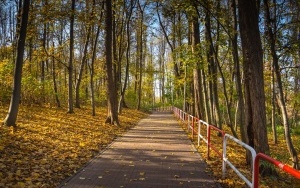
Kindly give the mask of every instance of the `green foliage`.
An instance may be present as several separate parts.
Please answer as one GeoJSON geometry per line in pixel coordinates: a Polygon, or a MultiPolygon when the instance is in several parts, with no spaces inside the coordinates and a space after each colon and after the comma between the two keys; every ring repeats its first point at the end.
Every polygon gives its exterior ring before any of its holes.
{"type": "Polygon", "coordinates": [[[136,103],[137,99],[137,95],[134,91],[133,89],[128,89],[128,91],[126,93],[125,98],[126,104],[130,107],[135,107],[137,102],[136,103]]]}
{"type": "Polygon", "coordinates": [[[183,103],[183,99],[177,99],[173,101],[173,106],[178,107],[180,109],[182,109],[183,103]]]}
{"type": "Polygon", "coordinates": [[[281,125],[277,125],[276,128],[277,133],[280,134],[284,134],[285,130],[284,132],[284,127],[281,125]]]}
{"type": "Polygon", "coordinates": [[[291,129],[291,133],[298,136],[300,135],[300,128],[298,127],[294,127],[291,129]]]}
{"type": "Polygon", "coordinates": [[[38,79],[30,75],[26,76],[23,76],[22,81],[22,96],[21,101],[26,103],[29,104],[36,103],[34,104],[39,104],[43,101],[45,102],[48,101],[49,103],[51,98],[54,94],[52,90],[52,85],[50,81],[46,81],[42,82],[38,79]]]}
{"type": "Polygon", "coordinates": [[[13,63],[12,63],[7,59],[6,59],[0,62],[0,102],[6,103],[9,102],[11,93],[12,93],[12,87],[13,81],[12,77],[13,73],[13,67],[14,69],[13,63]]]}

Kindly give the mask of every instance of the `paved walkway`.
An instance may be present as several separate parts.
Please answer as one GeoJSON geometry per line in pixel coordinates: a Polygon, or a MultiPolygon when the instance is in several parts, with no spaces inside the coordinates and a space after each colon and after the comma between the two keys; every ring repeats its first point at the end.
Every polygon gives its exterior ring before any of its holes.
{"type": "Polygon", "coordinates": [[[207,170],[205,164],[198,153],[196,152],[186,134],[178,124],[172,114],[164,112],[157,112],[144,119],[134,128],[115,140],[108,148],[88,163],[87,166],[80,171],[74,176],[69,179],[60,186],[62,188],[154,188],[177,187],[216,188],[220,187],[207,170]]]}

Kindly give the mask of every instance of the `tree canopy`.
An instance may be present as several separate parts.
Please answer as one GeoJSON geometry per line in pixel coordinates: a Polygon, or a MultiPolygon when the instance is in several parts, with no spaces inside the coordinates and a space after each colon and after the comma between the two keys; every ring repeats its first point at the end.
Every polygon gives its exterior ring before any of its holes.
{"type": "Polygon", "coordinates": [[[1,0],[0,8],[0,102],[7,105],[12,98],[12,91],[15,91],[17,62],[22,62],[21,89],[17,104],[42,105],[68,107],[68,112],[72,113],[74,108],[90,104],[94,107],[90,115],[95,115],[95,106],[110,106],[108,114],[115,114],[110,123],[117,122],[118,113],[122,113],[122,108],[146,109],[158,106],[174,105],[219,127],[229,126],[233,134],[252,146],[258,151],[268,152],[268,145],[260,145],[267,140],[266,132],[269,126],[273,133],[273,139],[276,144],[276,131],[280,125],[284,127],[287,144],[295,168],[298,168],[297,154],[291,139],[291,130],[299,129],[300,89],[299,2],[294,0],[289,1],[253,0],[246,1],[224,0],[191,0],[187,1],[169,0],[162,1],[138,0],[112,0],[110,7],[106,0],[86,0],[80,1],[50,0],[15,1],[1,0]],[[18,41],[24,36],[24,29],[27,33],[23,52],[18,41]],[[27,28],[23,26],[26,15],[25,5],[30,4],[29,8],[27,28]],[[20,52],[25,57],[20,61],[20,52]],[[261,136],[266,139],[259,140],[261,136]]]}

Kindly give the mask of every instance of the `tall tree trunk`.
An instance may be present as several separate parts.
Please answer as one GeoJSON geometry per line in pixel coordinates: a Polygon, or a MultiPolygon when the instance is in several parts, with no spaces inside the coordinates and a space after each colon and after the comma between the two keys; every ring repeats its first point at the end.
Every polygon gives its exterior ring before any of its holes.
{"type": "Polygon", "coordinates": [[[235,126],[238,124],[240,127],[241,138],[243,142],[247,143],[246,128],[244,125],[244,112],[245,114],[244,107],[244,103],[242,85],[241,81],[242,82],[240,66],[238,48],[238,36],[237,29],[238,25],[237,20],[237,14],[236,10],[237,8],[236,4],[236,0],[231,0],[231,4],[232,22],[233,22],[232,27],[232,33],[233,33],[231,42],[232,44],[232,52],[234,64],[234,68],[235,78],[236,76],[235,82],[238,100],[237,103],[237,108],[236,112],[237,112],[238,121],[236,121],[235,126]]]}
{"type": "MultiPolygon", "coordinates": [[[[175,45],[174,41],[173,44],[172,44],[168,35],[164,26],[163,25],[160,14],[159,13],[159,2],[157,2],[156,7],[159,23],[163,33],[167,41],[167,43],[168,43],[172,53],[173,63],[174,71],[176,79],[177,78],[179,78],[180,74],[180,66],[178,66],[177,59],[174,51],[176,46],[175,45]]],[[[174,37],[173,38],[175,41],[174,37]]],[[[175,15],[174,16],[175,18],[175,15]]],[[[175,26],[175,23],[174,24],[175,26]]]]}
{"type": "Polygon", "coordinates": [[[131,0],[130,3],[130,7],[128,13],[127,11],[126,26],[127,43],[126,46],[126,59],[125,76],[123,87],[121,88],[120,101],[119,99],[118,109],[118,113],[122,114],[122,107],[127,107],[126,103],[125,102],[125,93],[127,88],[129,73],[130,55],[131,36],[130,27],[130,23],[133,10],[135,3],[136,5],[136,0],[131,0]]]}
{"type": "MultiPolygon", "coordinates": [[[[93,44],[92,49],[92,53],[91,64],[87,64],[89,65],[90,77],[91,102],[92,112],[92,116],[95,116],[96,114],[95,96],[95,92],[94,75],[94,68],[96,57],[96,55],[98,40],[100,32],[100,24],[98,24],[102,22],[103,14],[103,10],[102,12],[101,10],[100,19],[98,23],[97,29],[94,40],[94,42],[92,38],[93,44]]],[[[91,18],[94,19],[95,19],[94,14],[93,16],[94,9],[96,2],[97,1],[93,0],[92,14],[91,18]]],[[[102,10],[104,9],[104,3],[102,3],[102,10]]],[[[93,33],[93,31],[90,32],[93,33]]]]}
{"type": "MultiPolygon", "coordinates": [[[[41,76],[42,92],[42,101],[44,104],[46,100],[45,97],[45,66],[48,60],[42,60],[41,63],[41,76]]],[[[42,44],[44,49],[46,49],[47,45],[46,47],[47,41],[47,23],[44,23],[43,26],[44,27],[43,30],[43,35],[42,44]]],[[[46,0],[46,4],[47,6],[47,2],[46,0]]]]}
{"type": "Polygon", "coordinates": [[[281,78],[280,69],[278,61],[278,57],[276,53],[276,37],[273,31],[277,31],[276,22],[276,15],[272,18],[271,19],[270,13],[269,4],[268,0],[264,0],[266,18],[266,22],[268,31],[267,33],[269,38],[270,44],[271,55],[272,55],[275,74],[276,76],[276,80],[278,88],[278,94],[277,98],[279,107],[281,111],[283,124],[284,126],[285,134],[285,138],[287,145],[288,150],[291,156],[293,164],[293,167],[297,169],[299,168],[299,162],[298,158],[297,153],[293,145],[290,132],[290,128],[288,116],[286,106],[281,78]],[[272,26],[272,22],[274,23],[273,28],[272,26]]]}
{"type": "MultiPolygon", "coordinates": [[[[54,54],[52,56],[52,74],[53,86],[55,98],[56,103],[57,107],[61,108],[59,107],[61,107],[60,101],[58,95],[58,91],[56,79],[56,68],[54,54]]],[[[53,40],[53,49],[55,49],[55,44],[53,40]]]]}
{"type": "Polygon", "coordinates": [[[216,63],[214,59],[214,55],[215,51],[214,48],[211,34],[211,30],[210,13],[208,12],[207,11],[205,21],[206,19],[205,26],[205,34],[206,40],[209,46],[208,45],[207,59],[209,63],[209,74],[211,78],[209,82],[210,82],[210,95],[212,98],[211,97],[212,112],[211,114],[213,118],[212,119],[214,124],[216,124],[218,128],[222,129],[222,124],[220,120],[220,116],[219,101],[218,97],[217,78],[217,67],[216,63]]]}
{"type": "Polygon", "coordinates": [[[4,124],[8,126],[15,126],[18,112],[21,94],[21,84],[22,76],[23,60],[27,30],[28,19],[30,3],[30,0],[24,0],[23,2],[22,11],[21,24],[18,36],[17,47],[17,55],[15,64],[14,75],[14,79],[13,90],[11,98],[11,100],[9,108],[8,113],[4,121],[4,124]]]}
{"type": "MultiPolygon", "coordinates": [[[[117,42],[116,23],[115,16],[114,5],[113,3],[113,8],[112,15],[113,13],[112,19],[113,17],[112,24],[112,50],[113,50],[112,54],[113,58],[113,74],[115,85],[115,89],[118,95],[118,93],[120,84],[119,79],[119,67],[120,67],[118,63],[119,63],[117,56],[117,42]]],[[[121,40],[120,43],[122,42],[121,40]]]]}
{"type": "MultiPolygon", "coordinates": [[[[241,37],[242,44],[243,58],[245,81],[245,108],[246,114],[245,119],[245,123],[247,127],[248,144],[254,148],[258,152],[269,153],[269,148],[267,134],[266,118],[265,99],[264,87],[263,68],[263,55],[258,22],[258,16],[259,14],[257,5],[255,0],[238,0],[239,14],[239,22],[241,37]]],[[[249,155],[248,155],[247,159],[250,160],[249,155]]]]}
{"type": "Polygon", "coordinates": [[[275,87],[275,79],[274,68],[274,64],[270,66],[272,66],[271,86],[271,90],[272,94],[271,103],[272,107],[270,108],[272,108],[271,113],[271,123],[273,135],[274,144],[278,144],[277,136],[276,123],[276,109],[275,102],[276,98],[275,87]]]}
{"type": "Polygon", "coordinates": [[[81,62],[79,71],[76,84],[75,87],[75,106],[76,108],[80,108],[80,86],[82,79],[82,77],[85,65],[86,65],[87,56],[88,46],[90,38],[91,32],[91,26],[88,26],[86,40],[85,38],[85,43],[84,47],[83,56],[81,62]]]}
{"type": "Polygon", "coordinates": [[[202,82],[201,83],[203,87],[202,88],[204,105],[205,115],[205,119],[203,119],[207,122],[211,122],[211,118],[209,104],[210,104],[209,101],[208,93],[207,88],[208,88],[207,84],[206,77],[205,73],[203,69],[201,69],[200,73],[202,78],[202,82]]]}
{"type": "Polygon", "coordinates": [[[198,17],[194,16],[192,18],[192,50],[195,57],[196,58],[198,59],[196,67],[193,72],[194,80],[193,78],[194,86],[194,102],[195,114],[197,118],[203,119],[204,109],[204,107],[203,102],[204,104],[203,95],[203,87],[201,83],[202,81],[201,73],[202,65],[199,63],[201,62],[200,59],[200,46],[199,48],[200,42],[200,33],[199,26],[198,17]]]}
{"type": "MultiPolygon", "coordinates": [[[[92,56],[90,68],[90,79],[91,95],[91,100],[92,112],[92,116],[94,116],[96,115],[95,102],[95,97],[94,80],[94,67],[96,56],[96,51],[97,47],[98,39],[100,32],[100,26],[97,27],[96,35],[94,41],[92,56]]],[[[101,13],[101,17],[102,19],[102,15],[101,13]]]]}
{"type": "Polygon", "coordinates": [[[139,68],[138,85],[137,92],[138,96],[137,101],[137,110],[140,110],[141,106],[142,94],[142,87],[143,69],[143,35],[144,31],[143,27],[144,17],[144,9],[146,5],[146,2],[142,8],[139,1],[138,0],[138,5],[141,18],[140,17],[140,21],[139,36],[138,40],[139,42],[139,46],[138,50],[139,50],[138,56],[139,68]]]}
{"type": "Polygon", "coordinates": [[[165,45],[165,41],[163,38],[159,45],[159,50],[160,54],[158,56],[159,69],[160,89],[161,92],[160,97],[160,102],[163,104],[165,104],[165,50],[166,52],[165,45]]]}
{"type": "Polygon", "coordinates": [[[105,4],[106,6],[105,28],[106,35],[105,36],[105,47],[106,63],[107,81],[108,79],[107,88],[108,108],[108,113],[107,118],[105,122],[108,123],[119,126],[118,114],[117,109],[117,93],[115,87],[115,82],[113,72],[113,67],[112,40],[112,0],[106,0],[105,4]]]}
{"type": "Polygon", "coordinates": [[[70,25],[70,40],[69,55],[68,72],[68,113],[74,113],[73,106],[73,65],[74,47],[74,29],[75,11],[75,0],[72,0],[71,8],[70,25]]]}

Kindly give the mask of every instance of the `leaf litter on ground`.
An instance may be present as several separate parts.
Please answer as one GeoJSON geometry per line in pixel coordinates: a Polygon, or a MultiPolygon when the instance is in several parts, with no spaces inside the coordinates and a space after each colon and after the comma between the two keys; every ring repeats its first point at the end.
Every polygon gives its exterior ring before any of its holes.
{"type": "MultiPolygon", "coordinates": [[[[198,151],[206,162],[208,166],[206,170],[207,172],[212,174],[222,186],[224,188],[246,188],[248,187],[244,181],[226,164],[226,174],[224,178],[222,175],[222,161],[219,155],[214,151],[210,149],[210,157],[211,158],[207,159],[207,149],[206,144],[202,139],[200,142],[200,146],[197,146],[198,144],[197,136],[195,134],[193,140],[191,134],[188,134],[189,137],[197,148],[198,151]]],[[[246,150],[242,147],[229,139],[227,141],[226,154],[227,152],[227,158],[251,183],[252,179],[251,166],[246,164],[246,160],[245,156],[246,150]]],[[[259,188],[300,188],[300,181],[292,176],[280,170],[276,167],[272,165],[269,165],[278,173],[278,177],[272,176],[263,177],[259,174],[259,188]]],[[[283,133],[282,135],[278,134],[278,144],[274,144],[272,138],[272,133],[268,132],[269,143],[270,149],[270,156],[275,159],[276,159],[285,164],[291,165],[291,160],[286,144],[285,139],[283,133]]],[[[222,138],[217,133],[215,134],[211,133],[211,144],[218,149],[219,152],[222,152],[222,145],[223,147],[222,138]]],[[[298,158],[300,158],[300,135],[294,135],[292,139],[295,143],[295,146],[298,152],[298,158]]],[[[230,128],[227,126],[223,126],[224,132],[231,134],[230,128]]],[[[184,130],[187,131],[187,127],[185,123],[180,123],[184,130]]],[[[202,134],[206,135],[205,130],[202,130],[202,134]]]]}
{"type": "MultiPolygon", "coordinates": [[[[75,109],[75,113],[71,114],[66,113],[66,109],[36,106],[20,106],[16,129],[13,127],[0,126],[0,187],[13,188],[32,187],[56,187],[66,178],[72,175],[116,138],[130,128],[137,124],[139,120],[148,114],[139,111],[130,109],[124,109],[122,114],[119,115],[121,126],[119,127],[104,123],[106,116],[107,108],[98,108],[96,117],[91,115],[91,110],[87,107],[79,109],[75,109]]],[[[8,106],[0,106],[0,117],[3,121],[7,112],[8,106]]]]}

